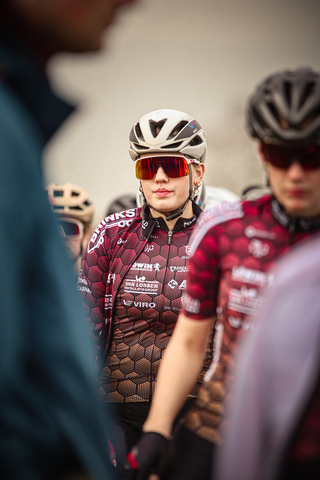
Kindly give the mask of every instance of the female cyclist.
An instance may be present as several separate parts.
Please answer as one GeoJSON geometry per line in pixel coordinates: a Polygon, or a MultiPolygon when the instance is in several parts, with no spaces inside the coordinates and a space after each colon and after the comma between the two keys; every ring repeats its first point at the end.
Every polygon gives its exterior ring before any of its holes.
{"type": "MultiPolygon", "coordinates": [[[[130,155],[135,164],[136,175],[139,180],[143,206],[107,216],[98,226],[89,242],[83,258],[78,287],[82,293],[92,338],[97,346],[99,357],[99,388],[104,401],[114,405],[114,414],[121,429],[127,452],[134,445],[141,435],[143,423],[146,419],[153,393],[160,361],[173,331],[181,305],[181,296],[184,289],[187,269],[188,243],[201,210],[194,200],[201,183],[205,171],[206,141],[203,130],[197,121],[186,113],[174,110],[158,110],[143,116],[133,127],[130,134],[130,155]]],[[[197,394],[197,379],[190,390],[190,399],[197,394]]]]}

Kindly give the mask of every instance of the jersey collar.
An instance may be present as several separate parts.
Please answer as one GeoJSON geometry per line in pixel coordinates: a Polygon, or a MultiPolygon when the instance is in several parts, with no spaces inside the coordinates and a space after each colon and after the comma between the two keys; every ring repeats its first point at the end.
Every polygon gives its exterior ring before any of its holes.
{"type": "MultiPolygon", "coordinates": [[[[162,217],[152,217],[150,213],[150,209],[148,205],[145,204],[142,208],[141,214],[142,220],[142,229],[144,237],[148,238],[151,229],[160,229],[165,231],[169,231],[167,225],[165,221],[162,217]]],[[[202,211],[198,205],[193,202],[193,209],[194,215],[190,218],[186,218],[182,216],[178,219],[172,231],[176,232],[184,230],[194,225],[202,211]]]]}
{"type": "Polygon", "coordinates": [[[294,230],[306,231],[319,230],[320,224],[320,215],[315,217],[293,217],[287,214],[281,204],[272,196],[271,205],[271,210],[274,217],[281,225],[287,229],[289,229],[294,225],[294,230]]]}

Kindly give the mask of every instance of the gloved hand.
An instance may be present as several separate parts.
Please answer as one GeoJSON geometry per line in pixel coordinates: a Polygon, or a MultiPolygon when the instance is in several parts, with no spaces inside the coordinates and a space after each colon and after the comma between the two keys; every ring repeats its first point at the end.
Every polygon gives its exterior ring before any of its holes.
{"type": "Polygon", "coordinates": [[[129,467],[132,471],[131,480],[147,480],[151,473],[157,472],[157,466],[159,466],[161,458],[165,453],[166,448],[168,444],[168,439],[159,433],[153,432],[145,432],[142,436],[138,443],[134,446],[127,456],[129,467]]]}

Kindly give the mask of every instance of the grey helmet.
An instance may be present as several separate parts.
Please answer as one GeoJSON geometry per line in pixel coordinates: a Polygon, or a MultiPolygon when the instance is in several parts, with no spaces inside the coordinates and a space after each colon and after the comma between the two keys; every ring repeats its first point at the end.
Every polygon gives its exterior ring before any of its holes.
{"type": "Polygon", "coordinates": [[[258,87],[249,100],[247,115],[247,124],[251,135],[265,142],[272,143],[295,142],[302,142],[316,144],[320,143],[320,74],[309,68],[305,67],[294,70],[285,70],[267,77],[258,87]]]}
{"type": "Polygon", "coordinates": [[[109,205],[108,205],[106,213],[106,216],[109,216],[115,213],[121,212],[126,210],[133,209],[137,207],[136,199],[136,195],[133,193],[131,194],[127,193],[129,194],[124,194],[117,197],[113,199],[109,205]]]}

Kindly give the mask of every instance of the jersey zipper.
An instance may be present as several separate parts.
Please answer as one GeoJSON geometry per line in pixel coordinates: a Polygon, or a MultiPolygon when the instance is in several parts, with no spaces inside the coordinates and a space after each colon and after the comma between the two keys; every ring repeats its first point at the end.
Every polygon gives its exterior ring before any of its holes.
{"type": "MultiPolygon", "coordinates": [[[[152,349],[151,358],[151,370],[150,375],[149,394],[149,401],[151,402],[153,397],[152,386],[152,360],[153,356],[154,348],[152,349]]],[[[168,241],[169,249],[170,251],[170,247],[172,239],[173,232],[174,231],[170,230],[168,232],[168,241]]],[[[168,255],[166,263],[165,269],[166,273],[167,271],[169,260],[169,253],[168,251],[168,255]]],[[[164,281],[162,288],[162,295],[163,293],[164,288],[165,284],[166,276],[165,274],[164,281]]],[[[154,333],[157,334],[157,332],[154,333]]],[[[160,317],[160,312],[159,315],[160,317]]]]}

